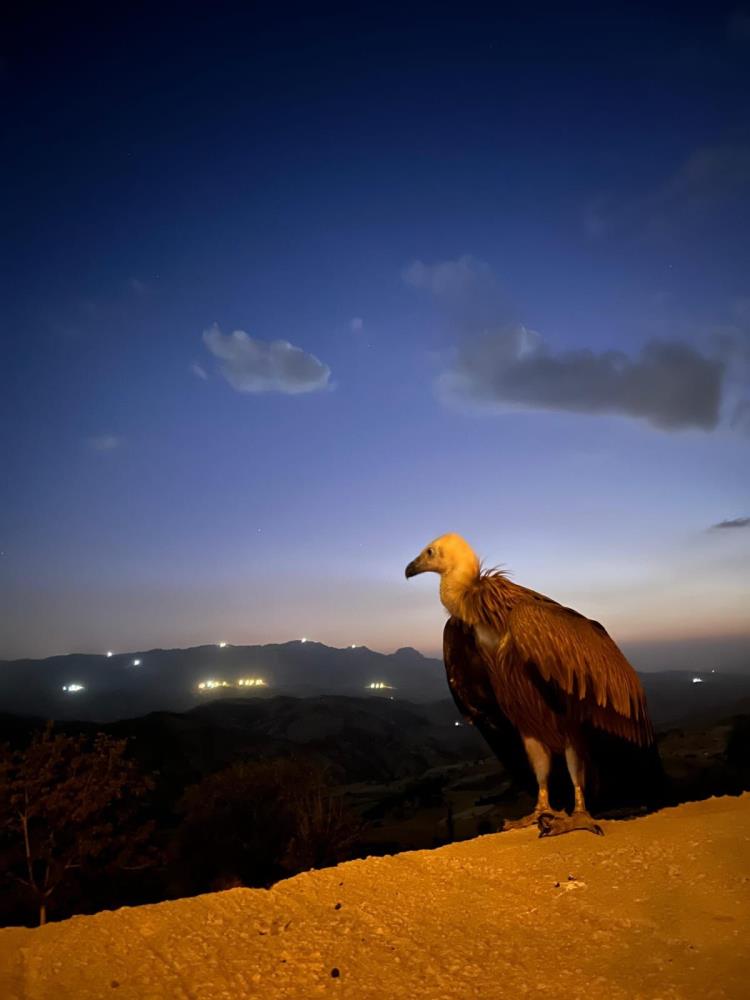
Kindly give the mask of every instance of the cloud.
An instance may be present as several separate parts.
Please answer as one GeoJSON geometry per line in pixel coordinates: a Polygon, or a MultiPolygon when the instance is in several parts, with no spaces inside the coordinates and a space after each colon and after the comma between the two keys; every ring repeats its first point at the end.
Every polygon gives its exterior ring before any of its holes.
{"type": "Polygon", "coordinates": [[[200,364],[196,362],[192,362],[190,366],[190,371],[197,377],[203,380],[208,380],[208,375],[204,368],[200,364]]]}
{"type": "Polygon", "coordinates": [[[360,317],[353,317],[350,322],[350,328],[352,332],[361,332],[364,327],[364,320],[360,317]]]}
{"type": "Polygon", "coordinates": [[[438,297],[458,295],[462,295],[474,286],[486,282],[494,283],[492,272],[488,264],[469,255],[464,255],[457,259],[439,262],[432,265],[427,265],[419,259],[414,260],[402,269],[402,279],[408,285],[414,288],[428,290],[438,297]]]}
{"type": "Polygon", "coordinates": [[[468,403],[491,409],[512,409],[551,410],[595,414],[618,414],[641,419],[658,428],[671,431],[694,427],[711,430],[719,421],[724,362],[703,355],[685,342],[653,340],[646,344],[636,359],[618,351],[597,352],[587,349],[556,352],[538,334],[521,326],[508,330],[484,334],[463,343],[453,364],[438,380],[439,395],[447,402],[468,403]]]}
{"type": "Polygon", "coordinates": [[[712,530],[719,529],[729,529],[744,528],[750,526],[750,517],[742,517],[728,520],[724,520],[711,526],[712,530]]]}
{"type": "Polygon", "coordinates": [[[135,277],[131,277],[128,282],[130,288],[133,293],[138,296],[144,295],[148,290],[148,285],[143,281],[135,277]]]}
{"type": "Polygon", "coordinates": [[[101,434],[103,435],[93,436],[88,438],[87,443],[90,449],[99,453],[106,453],[114,450],[121,446],[122,442],[122,438],[116,435],[110,434],[101,434]]]}
{"type": "MultiPolygon", "coordinates": [[[[714,429],[724,413],[730,425],[738,430],[750,423],[749,403],[744,401],[750,364],[750,336],[738,325],[713,329],[702,349],[682,339],[650,339],[636,356],[617,350],[570,349],[561,351],[514,319],[488,263],[468,255],[429,266],[417,259],[402,269],[402,278],[410,287],[428,291],[458,338],[458,346],[449,367],[436,380],[437,395],[445,403],[492,411],[516,409],[619,415],[642,420],[662,430],[714,429]]],[[[744,315],[746,301],[741,297],[733,303],[735,311],[744,315]]]]}
{"type": "Polygon", "coordinates": [[[246,332],[239,330],[227,335],[222,334],[216,323],[203,332],[203,341],[210,352],[220,361],[219,370],[226,380],[236,391],[249,393],[276,392],[287,394],[301,394],[328,388],[331,373],[330,368],[313,355],[308,353],[286,341],[278,340],[268,342],[251,337],[246,332]]]}

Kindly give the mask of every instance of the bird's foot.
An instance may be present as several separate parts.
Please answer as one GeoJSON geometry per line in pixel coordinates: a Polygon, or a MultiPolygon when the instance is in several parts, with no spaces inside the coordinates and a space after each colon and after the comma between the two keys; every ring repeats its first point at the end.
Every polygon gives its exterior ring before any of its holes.
{"type": "Polygon", "coordinates": [[[531,813],[526,816],[513,820],[504,820],[501,828],[503,832],[510,830],[529,828],[540,823],[542,817],[559,818],[568,818],[566,813],[561,813],[548,808],[544,809],[536,809],[531,813]]]}
{"type": "Polygon", "coordinates": [[[600,826],[587,811],[576,811],[569,815],[564,813],[560,814],[555,814],[550,811],[545,811],[538,816],[537,822],[540,832],[539,837],[555,836],[578,830],[585,830],[601,836],[605,833],[600,826]]]}

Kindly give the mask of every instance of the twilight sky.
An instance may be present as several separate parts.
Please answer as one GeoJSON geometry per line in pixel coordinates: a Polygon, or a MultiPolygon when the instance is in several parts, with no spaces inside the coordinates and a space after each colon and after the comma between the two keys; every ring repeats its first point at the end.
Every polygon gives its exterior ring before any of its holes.
{"type": "Polygon", "coordinates": [[[0,51],[9,135],[3,169],[7,198],[0,455],[0,657],[311,637],[330,643],[439,650],[443,617],[432,576],[405,582],[403,567],[435,534],[460,531],[489,564],[503,564],[516,579],[603,621],[628,648],[683,649],[686,665],[714,666],[725,649],[748,650],[750,591],[750,7],[640,4],[534,7],[534,14],[434,4],[318,6],[315,16],[282,4],[181,5],[168,14],[132,13],[117,21],[106,4],[77,15],[38,7],[11,26],[0,51]]]}

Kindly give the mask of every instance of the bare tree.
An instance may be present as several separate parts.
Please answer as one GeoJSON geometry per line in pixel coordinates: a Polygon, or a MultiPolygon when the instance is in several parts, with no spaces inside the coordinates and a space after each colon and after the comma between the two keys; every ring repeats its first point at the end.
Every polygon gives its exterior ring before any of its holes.
{"type": "Polygon", "coordinates": [[[35,734],[25,751],[0,747],[0,812],[7,857],[7,874],[24,888],[36,904],[40,926],[46,922],[49,899],[78,869],[128,865],[143,860],[142,850],[150,833],[149,825],[134,823],[140,798],[153,786],[126,754],[126,742],[100,733],[92,738],[55,733],[51,724],[35,734]]]}

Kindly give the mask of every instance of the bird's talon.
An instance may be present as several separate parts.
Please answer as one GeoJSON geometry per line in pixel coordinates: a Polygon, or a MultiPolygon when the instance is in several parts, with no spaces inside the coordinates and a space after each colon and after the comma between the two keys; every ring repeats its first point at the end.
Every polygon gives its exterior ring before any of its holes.
{"type": "Polygon", "coordinates": [[[540,837],[548,836],[551,833],[554,821],[554,815],[550,813],[541,813],[537,818],[537,824],[540,831],[540,837]]]}
{"type": "Polygon", "coordinates": [[[586,811],[576,811],[572,815],[562,814],[556,816],[549,814],[541,814],[538,819],[538,824],[540,831],[539,837],[556,836],[578,830],[591,832],[596,835],[603,836],[604,832],[601,826],[595,822],[586,811]]]}

